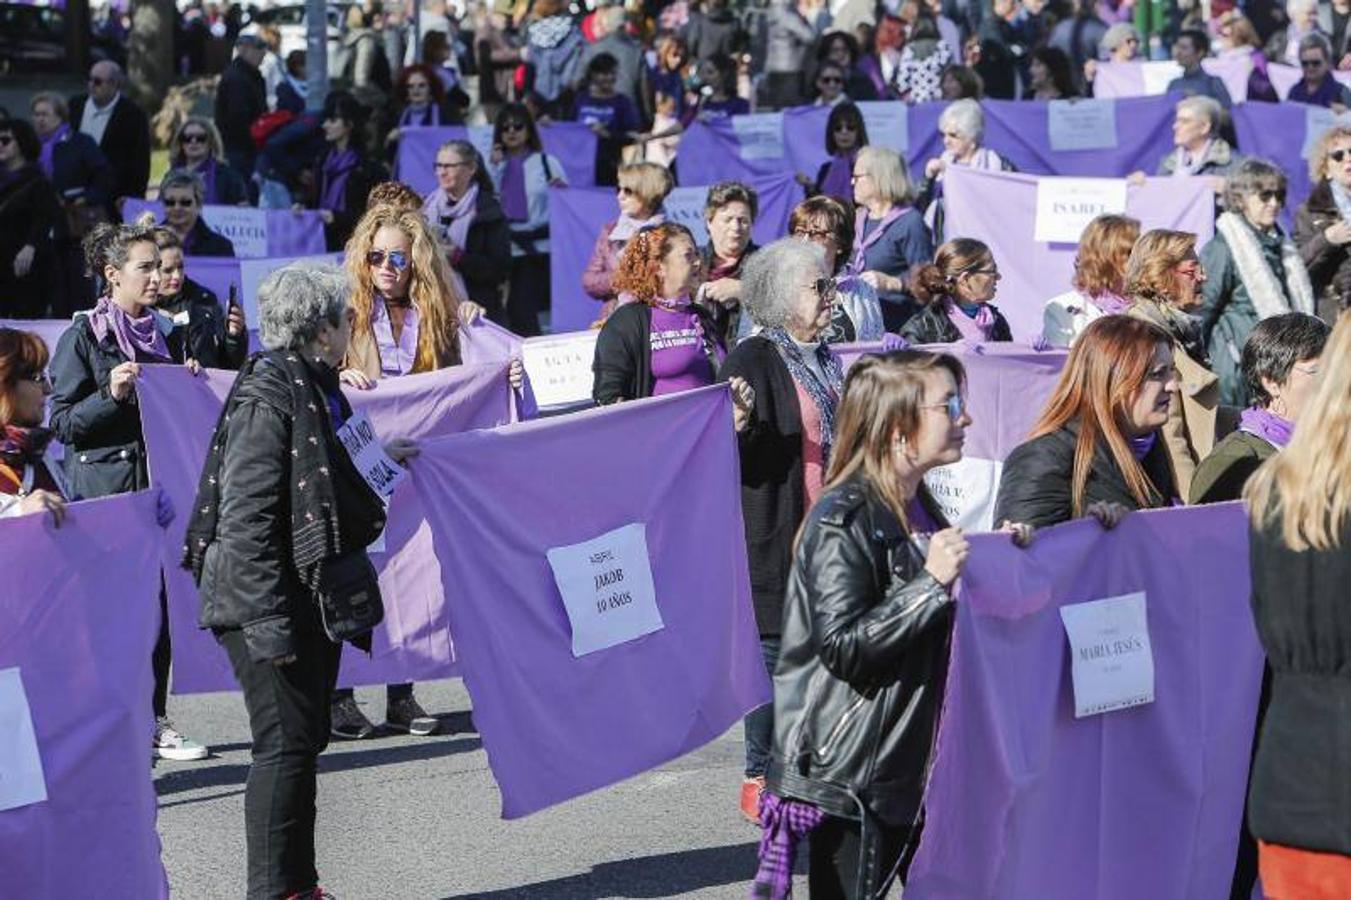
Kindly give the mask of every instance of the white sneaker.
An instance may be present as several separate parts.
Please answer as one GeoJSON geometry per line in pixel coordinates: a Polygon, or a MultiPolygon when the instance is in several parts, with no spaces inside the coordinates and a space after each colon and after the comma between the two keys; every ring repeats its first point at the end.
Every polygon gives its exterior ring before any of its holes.
{"type": "Polygon", "coordinates": [[[177,761],[193,761],[208,758],[208,748],[178,733],[166,717],[156,718],[156,724],[152,744],[152,752],[155,757],[177,761]]]}

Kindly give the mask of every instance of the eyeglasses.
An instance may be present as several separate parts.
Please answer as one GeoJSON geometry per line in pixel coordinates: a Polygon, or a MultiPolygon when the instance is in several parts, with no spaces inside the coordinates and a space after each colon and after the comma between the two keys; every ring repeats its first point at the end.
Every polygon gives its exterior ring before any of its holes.
{"type": "Polygon", "coordinates": [[[469,166],[471,164],[466,161],[454,162],[444,162],[438,161],[434,163],[434,169],[438,171],[453,169],[469,166]]]}
{"type": "Polygon", "coordinates": [[[1320,58],[1318,59],[1300,59],[1300,65],[1302,69],[1316,69],[1326,65],[1326,61],[1320,58]]]}
{"type": "Polygon", "coordinates": [[[843,78],[835,76],[822,76],[818,78],[818,83],[823,84],[843,84],[843,78]]]}
{"type": "Polygon", "coordinates": [[[387,253],[381,250],[370,250],[366,256],[366,262],[372,267],[378,268],[383,266],[387,260],[396,271],[401,271],[408,267],[409,261],[407,254],[402,251],[391,251],[387,253]]]}
{"type": "Polygon", "coordinates": [[[809,229],[804,228],[793,231],[793,236],[808,240],[819,240],[823,241],[833,239],[835,236],[834,232],[828,229],[809,229]]]}
{"type": "Polygon", "coordinates": [[[208,137],[206,133],[184,133],[181,137],[181,143],[186,144],[194,144],[199,143],[204,144],[208,142],[208,137]]]}
{"type": "Polygon", "coordinates": [[[1287,196],[1285,191],[1281,190],[1264,190],[1258,192],[1256,195],[1261,202],[1265,204],[1274,202],[1283,207],[1287,196]]]}
{"type": "Polygon", "coordinates": [[[1331,151],[1328,154],[1329,159],[1335,162],[1340,163],[1351,151],[1346,149],[1341,149],[1337,150],[1331,151]]]}
{"type": "Polygon", "coordinates": [[[503,133],[523,131],[527,130],[526,124],[518,121],[512,122],[504,122],[500,128],[503,133]]]}
{"type": "Polygon", "coordinates": [[[195,205],[195,199],[191,198],[164,198],[161,202],[166,209],[171,208],[190,208],[195,205]]]}
{"type": "Polygon", "coordinates": [[[965,414],[965,401],[963,396],[959,394],[952,394],[945,402],[936,404],[921,404],[920,409],[945,409],[951,422],[957,422],[965,414]]]}

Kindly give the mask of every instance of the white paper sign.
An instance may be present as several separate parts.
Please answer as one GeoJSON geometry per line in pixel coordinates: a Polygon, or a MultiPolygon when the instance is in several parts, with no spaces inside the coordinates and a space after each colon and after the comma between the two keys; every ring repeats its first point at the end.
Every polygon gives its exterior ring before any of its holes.
{"type": "Polygon", "coordinates": [[[783,135],[783,113],[757,113],[730,117],[730,121],[741,148],[740,155],[743,160],[766,159],[782,159],[785,154],[783,135]]]}
{"type": "Polygon", "coordinates": [[[19,668],[0,669],[0,811],[12,809],[46,801],[48,797],[42,765],[29,706],[19,668]]]}
{"type": "Polygon", "coordinates": [[[1052,151],[1071,151],[1115,148],[1118,144],[1116,125],[1116,105],[1113,99],[1083,99],[1079,100],[1051,100],[1048,105],[1048,139],[1052,151]]]}
{"type": "Polygon", "coordinates": [[[923,477],[931,495],[951,524],[969,531],[988,531],[993,529],[994,510],[1003,464],[999,461],[964,456],[959,462],[932,469],[923,477]]]}
{"type": "Polygon", "coordinates": [[[1169,83],[1183,75],[1182,67],[1177,63],[1170,60],[1164,61],[1149,61],[1141,63],[1140,67],[1143,84],[1144,94],[1148,96],[1159,95],[1166,93],[1169,83]]]}
{"type": "Polygon", "coordinates": [[[862,114],[870,144],[891,148],[903,154],[908,150],[908,117],[909,105],[892,101],[865,101],[856,104],[862,114]]]}
{"type": "Polygon", "coordinates": [[[1327,130],[1335,125],[1351,125],[1351,113],[1336,114],[1329,108],[1309,105],[1305,106],[1306,116],[1306,127],[1304,143],[1302,149],[1302,155],[1306,160],[1311,156],[1320,138],[1327,130]]]}
{"type": "Polygon", "coordinates": [[[1039,242],[1062,243],[1078,243],[1083,230],[1092,219],[1101,214],[1121,214],[1126,211],[1127,185],[1125,179],[1044,177],[1038,180],[1037,188],[1034,239],[1039,242]]]}
{"type": "Polygon", "coordinates": [[[211,229],[220,233],[233,243],[236,257],[245,258],[267,257],[268,253],[267,211],[249,207],[207,205],[202,208],[202,218],[211,229]]]}
{"type": "Polygon", "coordinates": [[[547,550],[547,557],[571,625],[573,656],[579,657],[661,630],[664,626],[656,601],[655,590],[645,536],[645,524],[632,523],[581,543],[547,550]]]}
{"type": "Polygon", "coordinates": [[[555,336],[526,339],[522,345],[522,364],[528,376],[538,406],[542,409],[550,409],[587,403],[592,396],[595,347],[599,332],[594,329],[555,336]]]}
{"type": "Polygon", "coordinates": [[[1154,666],[1148,630],[1145,592],[1135,593],[1094,601],[1062,606],[1060,612],[1070,646],[1076,719],[1154,702],[1154,666]]]}
{"type": "Polygon", "coordinates": [[[685,226],[692,232],[696,246],[701,246],[708,242],[707,229],[703,214],[708,194],[707,187],[676,187],[667,197],[663,203],[666,213],[666,220],[685,226]]]}
{"type": "Polygon", "coordinates": [[[373,490],[383,498],[388,499],[408,474],[405,469],[388,456],[366,412],[362,411],[353,414],[336,433],[357,469],[373,490]]]}
{"type": "MultiPolygon", "coordinates": [[[[259,321],[257,300],[258,288],[268,275],[277,269],[298,261],[337,265],[342,265],[343,254],[279,257],[256,259],[239,259],[240,283],[240,302],[244,309],[246,320],[252,328],[256,328],[259,321]]],[[[225,296],[218,298],[223,306],[226,301],[225,296]]]]}

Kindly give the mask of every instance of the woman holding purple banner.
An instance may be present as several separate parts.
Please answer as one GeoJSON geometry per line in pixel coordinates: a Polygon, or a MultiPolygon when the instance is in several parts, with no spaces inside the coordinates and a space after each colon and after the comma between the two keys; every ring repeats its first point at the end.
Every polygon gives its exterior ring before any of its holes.
{"type": "Polygon", "coordinates": [[[1347,729],[1348,687],[1344,674],[1351,665],[1351,621],[1348,617],[1347,585],[1351,583],[1351,457],[1345,442],[1351,430],[1351,319],[1342,318],[1333,331],[1323,356],[1322,382],[1314,392],[1287,447],[1261,467],[1244,490],[1249,512],[1249,549],[1254,619],[1272,674],[1271,701],[1262,724],[1252,768],[1248,821],[1258,842],[1262,892],[1274,899],[1335,900],[1351,894],[1351,845],[1346,824],[1351,818],[1351,805],[1343,788],[1351,747],[1347,729]]]}
{"type": "Polygon", "coordinates": [[[1104,315],[1123,313],[1130,304],[1125,295],[1125,273],[1127,261],[1140,234],[1140,222],[1127,216],[1104,214],[1094,218],[1082,232],[1076,257],[1073,290],[1049,299],[1044,308],[1043,340],[1051,347],[1068,348],[1089,323],[1104,315]]]}
{"type": "Polygon", "coordinates": [[[854,244],[847,272],[876,288],[880,298],[887,330],[896,331],[913,312],[913,304],[906,290],[906,277],[912,267],[927,263],[933,256],[933,239],[920,213],[913,205],[914,191],[902,159],[894,150],[869,145],[860,151],[854,164],[853,191],[857,207],[854,244]]]}
{"type": "Polygon", "coordinates": [[[938,125],[945,149],[940,156],[929,160],[925,165],[924,176],[918,187],[916,204],[919,209],[924,210],[924,220],[932,230],[935,240],[940,241],[944,238],[944,214],[942,198],[943,177],[949,166],[961,166],[990,171],[1015,171],[1014,165],[995,151],[982,146],[985,123],[983,111],[977,100],[963,99],[949,104],[940,115],[938,125]]]}
{"type": "Polygon", "coordinates": [[[1337,80],[1332,73],[1332,50],[1329,40],[1319,32],[1303,37],[1299,44],[1298,60],[1304,77],[1292,87],[1287,97],[1287,101],[1332,108],[1336,112],[1341,113],[1351,106],[1351,89],[1337,80]]]}
{"type": "Polygon", "coordinates": [[[203,203],[223,205],[249,205],[248,190],[243,176],[225,162],[223,143],[216,125],[212,120],[205,117],[192,116],[187,118],[178,128],[169,144],[169,157],[174,168],[187,170],[199,176],[204,184],[203,203]]]}
{"type": "Polygon", "coordinates": [[[1170,506],[1177,495],[1167,448],[1160,432],[1167,423],[1173,394],[1179,390],[1171,335],[1158,326],[1130,316],[1106,316],[1091,323],[1072,348],[1052,396],[1033,427],[1030,439],[1013,450],[1004,464],[995,511],[995,521],[1013,521],[1043,527],[1090,515],[1110,529],[1129,511],[1170,506]]]}
{"type": "Polygon", "coordinates": [[[917,267],[910,278],[910,290],[922,308],[900,329],[900,335],[912,344],[1011,342],[1012,338],[1007,320],[991,302],[996,293],[1000,276],[998,267],[988,246],[976,239],[958,238],[947,242],[939,248],[932,263],[917,267]]]}

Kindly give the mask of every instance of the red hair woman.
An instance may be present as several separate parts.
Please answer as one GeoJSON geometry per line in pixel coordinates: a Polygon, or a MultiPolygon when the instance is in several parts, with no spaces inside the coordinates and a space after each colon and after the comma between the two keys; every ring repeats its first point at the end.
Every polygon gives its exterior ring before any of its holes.
{"type": "Polygon", "coordinates": [[[1127,316],[1106,316],[1091,323],[1074,344],[1052,396],[1032,430],[1031,438],[1013,451],[1004,464],[994,521],[1023,522],[1040,528],[1090,514],[1110,528],[1128,511],[1170,505],[1176,493],[1166,444],[1159,433],[1168,420],[1171,397],[1179,389],[1171,335],[1154,324],[1127,316]]]}
{"type": "Polygon", "coordinates": [[[33,333],[0,327],[0,519],[49,510],[58,526],[65,516],[65,503],[70,495],[61,466],[48,451],[52,433],[42,426],[47,398],[51,393],[51,382],[46,373],[49,352],[41,338],[33,333]]]}

